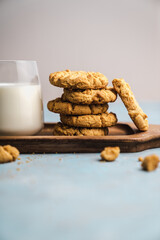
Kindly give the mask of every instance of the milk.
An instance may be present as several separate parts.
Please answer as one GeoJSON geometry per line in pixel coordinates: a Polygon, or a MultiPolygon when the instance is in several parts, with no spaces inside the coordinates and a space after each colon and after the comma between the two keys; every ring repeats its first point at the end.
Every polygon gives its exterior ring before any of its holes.
{"type": "Polygon", "coordinates": [[[11,83],[0,83],[0,135],[32,135],[38,132],[42,128],[43,124],[43,111],[41,95],[41,90],[40,85],[29,84],[11,83]]]}

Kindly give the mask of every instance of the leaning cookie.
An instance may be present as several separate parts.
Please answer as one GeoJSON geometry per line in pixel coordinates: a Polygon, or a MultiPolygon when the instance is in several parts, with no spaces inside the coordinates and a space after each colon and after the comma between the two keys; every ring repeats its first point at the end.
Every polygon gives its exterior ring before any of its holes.
{"type": "Polygon", "coordinates": [[[64,88],[75,89],[95,89],[102,88],[106,87],[108,83],[108,79],[102,74],[98,72],[93,72],[77,71],[73,71],[67,70],[65,71],[51,73],[49,77],[50,83],[56,86],[64,88]]]}
{"type": "Polygon", "coordinates": [[[98,114],[105,113],[108,109],[108,105],[107,103],[99,105],[93,105],[95,104],[87,105],[81,105],[75,104],[68,102],[63,101],[61,98],[58,98],[54,100],[48,102],[47,106],[49,110],[56,113],[60,113],[66,115],[81,115],[98,114]]]}
{"type": "Polygon", "coordinates": [[[62,115],[61,113],[60,118],[62,123],[67,125],[70,126],[79,127],[96,128],[100,128],[109,127],[114,125],[117,123],[117,119],[116,114],[112,113],[101,113],[103,114],[95,115],[88,115],[76,116],[62,115]]]}
{"type": "Polygon", "coordinates": [[[73,91],[75,90],[64,89],[64,92],[62,96],[63,101],[68,101],[77,104],[104,104],[109,102],[113,102],[116,100],[117,96],[116,92],[113,87],[109,87],[107,88],[102,89],[94,90],[96,89],[78,90],[73,91]]]}
{"type": "Polygon", "coordinates": [[[104,136],[108,135],[108,128],[84,128],[70,127],[59,122],[60,123],[55,124],[53,130],[53,135],[58,136],[104,136]]]}
{"type": "Polygon", "coordinates": [[[130,86],[123,80],[125,79],[114,79],[112,82],[115,89],[121,98],[128,111],[128,113],[131,118],[137,127],[140,131],[147,131],[149,126],[148,125],[147,115],[146,115],[140,107],[134,96],[132,91],[131,90],[130,86]]]}

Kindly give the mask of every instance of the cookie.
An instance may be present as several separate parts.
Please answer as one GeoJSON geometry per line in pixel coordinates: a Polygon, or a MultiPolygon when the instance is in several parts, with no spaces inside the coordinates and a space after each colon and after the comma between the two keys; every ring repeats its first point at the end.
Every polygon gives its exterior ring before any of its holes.
{"type": "Polygon", "coordinates": [[[96,90],[94,89],[81,90],[73,91],[68,89],[64,89],[64,92],[62,96],[63,101],[68,101],[77,104],[104,104],[109,102],[113,102],[116,100],[117,96],[116,92],[113,88],[109,87],[110,88],[96,90]]]}
{"type": "Polygon", "coordinates": [[[110,161],[114,161],[119,155],[120,151],[120,148],[118,147],[107,147],[101,152],[101,156],[102,160],[110,161]]]}
{"type": "Polygon", "coordinates": [[[61,98],[58,98],[54,100],[48,102],[47,106],[49,110],[56,113],[60,113],[66,115],[81,115],[98,114],[105,113],[108,109],[108,105],[107,103],[102,105],[93,105],[95,104],[87,105],[79,105],[68,102],[63,101],[61,98]]]}
{"type": "Polygon", "coordinates": [[[125,79],[114,79],[112,82],[115,89],[121,98],[128,111],[128,113],[131,118],[137,127],[140,131],[147,131],[149,126],[148,125],[147,115],[146,115],[140,107],[134,96],[132,91],[131,90],[130,86],[123,80],[125,79]]]}
{"type": "Polygon", "coordinates": [[[60,123],[55,124],[53,130],[53,135],[58,136],[56,135],[61,136],[104,136],[108,135],[108,128],[84,128],[70,127],[59,122],[60,123]]]}
{"type": "Polygon", "coordinates": [[[93,72],[77,71],[73,71],[67,70],[65,71],[51,73],[49,77],[49,80],[52,85],[64,88],[75,89],[95,89],[102,88],[106,87],[108,83],[108,79],[102,74],[98,72],[93,72]]]}
{"type": "Polygon", "coordinates": [[[88,115],[76,116],[62,115],[61,113],[60,118],[62,123],[67,125],[70,126],[79,127],[96,128],[107,127],[115,125],[117,122],[117,118],[115,114],[113,113],[101,113],[103,114],[95,115],[88,115]]]}

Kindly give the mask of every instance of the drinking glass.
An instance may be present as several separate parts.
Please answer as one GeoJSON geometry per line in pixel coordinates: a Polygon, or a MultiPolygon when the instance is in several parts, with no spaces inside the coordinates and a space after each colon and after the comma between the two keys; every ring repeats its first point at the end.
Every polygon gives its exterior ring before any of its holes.
{"type": "Polygon", "coordinates": [[[12,60],[8,60],[4,61],[0,61],[0,135],[16,135],[33,135],[40,131],[43,126],[43,108],[41,90],[41,86],[38,71],[37,65],[36,61],[12,60]]]}

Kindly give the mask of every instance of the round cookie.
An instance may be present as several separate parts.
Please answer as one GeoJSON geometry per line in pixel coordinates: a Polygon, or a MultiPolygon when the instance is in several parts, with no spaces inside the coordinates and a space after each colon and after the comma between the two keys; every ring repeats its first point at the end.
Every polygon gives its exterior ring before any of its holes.
{"type": "Polygon", "coordinates": [[[110,102],[114,102],[116,100],[117,96],[116,91],[111,87],[107,88],[101,89],[96,90],[94,89],[81,90],[73,91],[75,90],[64,89],[64,92],[62,96],[63,101],[68,101],[77,104],[102,104],[110,102]]]}
{"type": "Polygon", "coordinates": [[[64,115],[60,114],[60,118],[62,123],[67,125],[70,126],[78,127],[95,128],[100,128],[109,127],[114,125],[117,123],[117,119],[116,114],[112,113],[101,113],[103,114],[95,115],[90,115],[74,116],[64,115]]]}
{"type": "Polygon", "coordinates": [[[128,83],[125,82],[124,79],[114,79],[112,82],[115,89],[119,95],[128,111],[128,113],[132,120],[140,131],[147,131],[149,126],[148,125],[147,115],[146,115],[140,107],[134,96],[128,83]]]}
{"type": "Polygon", "coordinates": [[[105,113],[108,109],[108,104],[106,103],[102,105],[93,105],[95,104],[87,105],[79,105],[68,102],[63,101],[61,98],[58,98],[54,100],[48,102],[47,106],[49,110],[56,113],[60,113],[66,115],[81,115],[98,114],[105,113]]]}
{"type": "Polygon", "coordinates": [[[64,88],[75,89],[97,89],[106,87],[108,83],[108,79],[102,74],[98,72],[93,72],[77,71],[73,71],[68,70],[59,72],[52,73],[50,74],[49,79],[50,83],[56,86],[64,88]]]}
{"type": "Polygon", "coordinates": [[[61,136],[104,136],[108,135],[108,128],[84,128],[70,127],[59,122],[60,123],[55,124],[53,130],[53,135],[58,136],[56,135],[61,136]]]}

